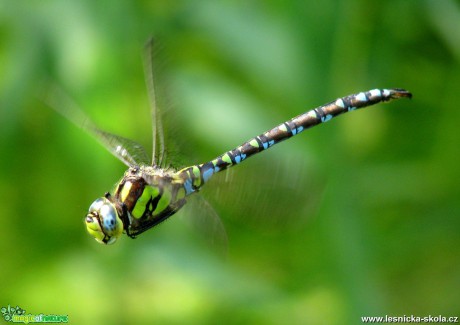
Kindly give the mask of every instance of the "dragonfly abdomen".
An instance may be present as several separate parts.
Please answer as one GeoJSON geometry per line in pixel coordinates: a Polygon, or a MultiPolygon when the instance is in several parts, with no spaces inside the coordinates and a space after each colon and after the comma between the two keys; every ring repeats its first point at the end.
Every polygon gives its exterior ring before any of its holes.
{"type": "Polygon", "coordinates": [[[206,163],[185,168],[178,172],[186,179],[185,184],[186,195],[188,195],[196,191],[216,173],[238,164],[250,157],[260,152],[268,149],[278,143],[298,134],[307,129],[314,126],[328,121],[335,117],[344,113],[369,106],[384,101],[406,97],[410,99],[411,93],[402,89],[374,89],[368,91],[346,96],[311,110],[293,118],[251,139],[239,146],[229,151],[206,163]]]}
{"type": "Polygon", "coordinates": [[[234,165],[238,164],[257,153],[268,149],[278,143],[298,134],[311,127],[328,121],[341,114],[365,107],[384,101],[405,97],[411,97],[410,93],[402,89],[375,89],[368,91],[340,98],[334,101],[311,110],[281,124],[249,140],[238,147],[225,153],[210,162],[214,165],[214,172],[218,172],[234,165]]]}

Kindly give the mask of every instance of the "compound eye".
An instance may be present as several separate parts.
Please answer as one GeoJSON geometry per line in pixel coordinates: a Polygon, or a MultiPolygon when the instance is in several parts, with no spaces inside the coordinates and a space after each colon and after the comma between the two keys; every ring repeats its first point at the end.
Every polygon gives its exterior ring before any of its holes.
{"type": "Polygon", "coordinates": [[[88,213],[91,214],[91,213],[99,211],[101,207],[105,202],[105,200],[109,201],[106,198],[102,197],[103,198],[99,198],[92,203],[89,209],[88,213]]]}
{"type": "Polygon", "coordinates": [[[117,221],[118,215],[116,209],[112,203],[109,202],[102,204],[99,211],[102,230],[104,231],[104,233],[110,236],[114,236],[117,232],[117,228],[118,224],[117,221]]]}
{"type": "Polygon", "coordinates": [[[105,244],[112,244],[120,237],[123,231],[123,224],[117,212],[115,205],[106,198],[103,197],[96,200],[92,203],[85,219],[87,230],[98,242],[105,244]]]}

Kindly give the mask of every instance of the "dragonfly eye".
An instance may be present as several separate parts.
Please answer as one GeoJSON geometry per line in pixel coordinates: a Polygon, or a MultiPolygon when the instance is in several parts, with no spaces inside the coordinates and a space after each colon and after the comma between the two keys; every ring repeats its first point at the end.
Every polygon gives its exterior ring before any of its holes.
{"type": "Polygon", "coordinates": [[[123,231],[123,224],[113,203],[104,197],[96,200],[92,204],[85,219],[87,230],[98,242],[105,244],[112,244],[120,237],[123,231]]]}

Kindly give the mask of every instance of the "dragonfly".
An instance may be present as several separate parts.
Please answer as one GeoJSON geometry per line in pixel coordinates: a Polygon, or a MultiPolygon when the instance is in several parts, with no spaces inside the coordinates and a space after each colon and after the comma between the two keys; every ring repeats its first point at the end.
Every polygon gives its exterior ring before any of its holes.
{"type": "Polygon", "coordinates": [[[297,135],[307,129],[326,122],[339,115],[376,104],[402,98],[411,98],[412,94],[408,91],[400,88],[374,89],[342,97],[292,118],[226,152],[207,162],[178,169],[170,167],[166,162],[166,148],[163,125],[160,116],[160,108],[157,102],[153,68],[154,57],[153,53],[154,42],[151,38],[144,47],[144,70],[151,111],[153,142],[152,158],[149,162],[144,148],[135,141],[101,130],[77,107],[67,100],[67,105],[61,105],[65,100],[56,89],[50,91],[45,101],[50,106],[97,139],[103,146],[128,167],[122,178],[115,186],[113,194],[109,192],[92,203],[84,219],[87,231],[101,244],[114,244],[124,233],[132,239],[158,225],[183,208],[189,197],[196,194],[216,174],[229,168],[240,164],[249,158],[281,142],[297,135]]]}

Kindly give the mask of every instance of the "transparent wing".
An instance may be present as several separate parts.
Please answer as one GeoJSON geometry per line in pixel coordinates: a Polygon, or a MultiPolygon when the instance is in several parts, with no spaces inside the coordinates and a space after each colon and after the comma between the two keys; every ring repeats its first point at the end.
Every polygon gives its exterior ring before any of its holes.
{"type": "Polygon", "coordinates": [[[149,164],[149,160],[143,147],[134,141],[104,131],[96,127],[94,124],[76,104],[57,86],[49,82],[47,82],[42,89],[40,96],[45,102],[48,105],[73,123],[78,127],[82,128],[96,139],[111,153],[129,167],[139,166],[141,164],[149,164]]]}
{"type": "Polygon", "coordinates": [[[310,164],[304,159],[296,159],[295,153],[291,153],[292,160],[278,159],[276,155],[260,157],[259,161],[248,161],[241,165],[219,173],[204,186],[201,193],[219,212],[224,218],[232,220],[232,224],[241,224],[258,232],[275,232],[295,231],[306,224],[317,214],[325,188],[324,176],[315,171],[314,164],[310,164]],[[270,163],[264,162],[262,158],[271,159],[270,163]]]}
{"type": "Polygon", "coordinates": [[[178,217],[183,220],[197,233],[202,237],[205,241],[219,256],[224,258],[227,256],[228,248],[228,242],[227,233],[220,217],[208,201],[198,194],[199,195],[194,195],[187,199],[187,205],[182,209],[182,213],[178,217]]]}
{"type": "Polygon", "coordinates": [[[156,97],[153,66],[154,54],[154,41],[152,37],[146,44],[144,48],[143,63],[144,61],[144,71],[147,89],[151,108],[152,130],[152,140],[153,144],[152,155],[152,165],[160,166],[160,167],[164,166],[165,160],[165,144],[163,127],[158,104],[156,97]]]}
{"type": "Polygon", "coordinates": [[[145,78],[150,101],[151,111],[153,144],[152,157],[152,164],[162,168],[170,168],[168,167],[180,168],[185,165],[189,165],[194,153],[193,147],[190,144],[190,139],[182,133],[183,129],[181,126],[188,122],[174,108],[175,104],[174,99],[170,94],[174,94],[175,82],[166,63],[169,59],[170,55],[167,51],[168,46],[163,46],[157,41],[151,39],[146,43],[143,54],[145,78]]]}

